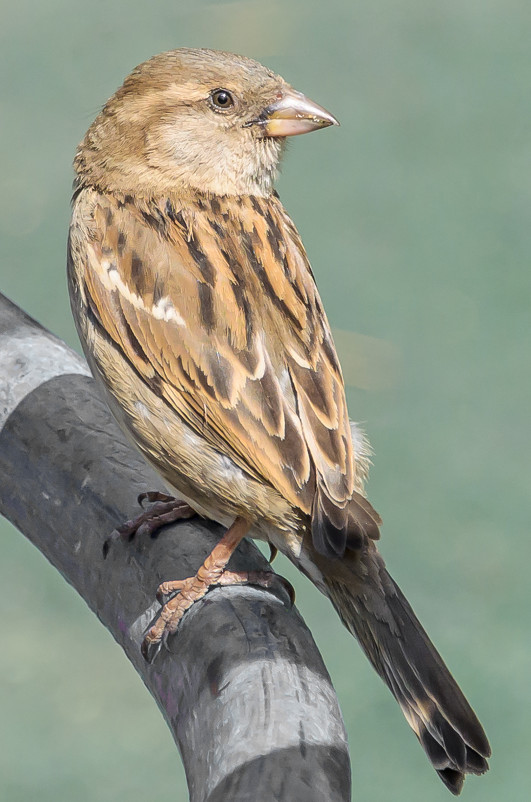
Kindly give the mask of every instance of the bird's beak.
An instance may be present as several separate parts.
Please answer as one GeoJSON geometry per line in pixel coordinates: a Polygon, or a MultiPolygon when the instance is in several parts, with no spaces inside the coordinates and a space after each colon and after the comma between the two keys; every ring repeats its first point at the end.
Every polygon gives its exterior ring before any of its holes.
{"type": "Polygon", "coordinates": [[[264,136],[271,137],[287,137],[306,133],[333,125],[339,125],[338,120],[327,111],[301,93],[290,88],[283,93],[282,97],[266,108],[260,118],[253,122],[262,126],[264,136]]]}

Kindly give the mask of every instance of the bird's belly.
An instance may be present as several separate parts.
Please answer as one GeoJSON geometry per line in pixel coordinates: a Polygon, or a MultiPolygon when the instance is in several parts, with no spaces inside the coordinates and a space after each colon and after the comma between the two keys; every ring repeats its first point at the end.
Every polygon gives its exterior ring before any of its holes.
{"type": "Polygon", "coordinates": [[[102,386],[112,412],[121,427],[170,487],[199,513],[226,526],[230,525],[238,515],[252,521],[251,537],[271,542],[291,559],[299,557],[304,532],[304,525],[300,513],[270,485],[249,475],[228,456],[215,449],[143,382],[125,360],[121,360],[119,373],[114,360],[105,361],[106,352],[95,349],[101,357],[96,360],[87,348],[87,354],[93,374],[102,386]]]}

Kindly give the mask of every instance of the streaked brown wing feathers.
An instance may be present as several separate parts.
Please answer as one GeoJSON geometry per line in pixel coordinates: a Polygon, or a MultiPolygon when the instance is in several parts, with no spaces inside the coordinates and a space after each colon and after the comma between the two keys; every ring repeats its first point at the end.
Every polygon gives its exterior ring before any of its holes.
{"type": "Polygon", "coordinates": [[[354,461],[342,379],[327,323],[301,243],[291,222],[276,199],[216,199],[216,213],[204,205],[182,211],[168,202],[146,210],[102,196],[95,211],[96,236],[88,248],[85,288],[90,301],[107,332],[135,368],[147,381],[157,377],[160,394],[190,425],[252,475],[270,483],[294,505],[311,514],[317,486],[331,501],[323,507],[338,525],[348,518],[347,506],[354,490],[354,461]]]}

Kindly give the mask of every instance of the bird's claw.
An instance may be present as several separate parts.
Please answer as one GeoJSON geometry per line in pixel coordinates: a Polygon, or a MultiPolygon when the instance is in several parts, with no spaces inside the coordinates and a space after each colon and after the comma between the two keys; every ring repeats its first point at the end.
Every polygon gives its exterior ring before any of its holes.
{"type": "Polygon", "coordinates": [[[263,571],[237,572],[226,570],[209,577],[205,572],[200,579],[199,575],[181,580],[172,580],[164,582],[157,588],[156,599],[163,605],[158,617],[146,634],[141,647],[142,656],[150,663],[157,654],[163,639],[168,635],[176,631],[181,620],[187,610],[197,601],[204,597],[211,587],[237,585],[253,585],[264,588],[269,589],[278,581],[289,596],[291,608],[294,604],[295,594],[293,587],[287,580],[271,571],[263,571]]]}
{"type": "Polygon", "coordinates": [[[275,573],[275,576],[284,589],[288,595],[290,602],[289,609],[293,608],[294,604],[295,604],[296,594],[295,590],[292,584],[284,577],[275,573]]]}
{"type": "Polygon", "coordinates": [[[137,502],[143,509],[145,500],[149,503],[159,502],[171,502],[176,500],[174,496],[157,491],[145,491],[147,492],[140,493],[137,497],[137,502]]]}
{"type": "Polygon", "coordinates": [[[103,554],[105,558],[108,554],[112,543],[117,540],[126,540],[130,541],[137,535],[142,536],[147,535],[154,537],[161,527],[176,521],[193,517],[196,513],[186,502],[157,492],[139,494],[139,504],[146,500],[153,502],[151,507],[136,517],[116,527],[103,544],[103,554]]]}

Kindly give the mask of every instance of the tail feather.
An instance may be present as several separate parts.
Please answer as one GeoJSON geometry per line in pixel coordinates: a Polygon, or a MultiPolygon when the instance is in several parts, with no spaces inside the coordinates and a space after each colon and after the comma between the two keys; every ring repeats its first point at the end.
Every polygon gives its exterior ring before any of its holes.
{"type": "Polygon", "coordinates": [[[351,584],[330,575],[325,578],[331,600],[346,626],[356,637],[373,666],[392,691],[409,723],[442,781],[455,795],[460,793],[466,773],[481,774],[488,770],[487,759],[490,755],[490,746],[482,727],[475,714],[415,615],[407,600],[386,570],[382,560],[375,548],[370,547],[362,559],[363,581],[361,590],[358,576],[351,584]]]}
{"type": "Polygon", "coordinates": [[[361,549],[367,538],[375,540],[379,539],[379,527],[382,522],[380,517],[366,498],[355,491],[349,501],[342,506],[335,500],[329,497],[322,483],[316,490],[312,512],[312,533],[313,545],[319,554],[333,558],[342,557],[346,549],[357,550],[361,549]]]}

